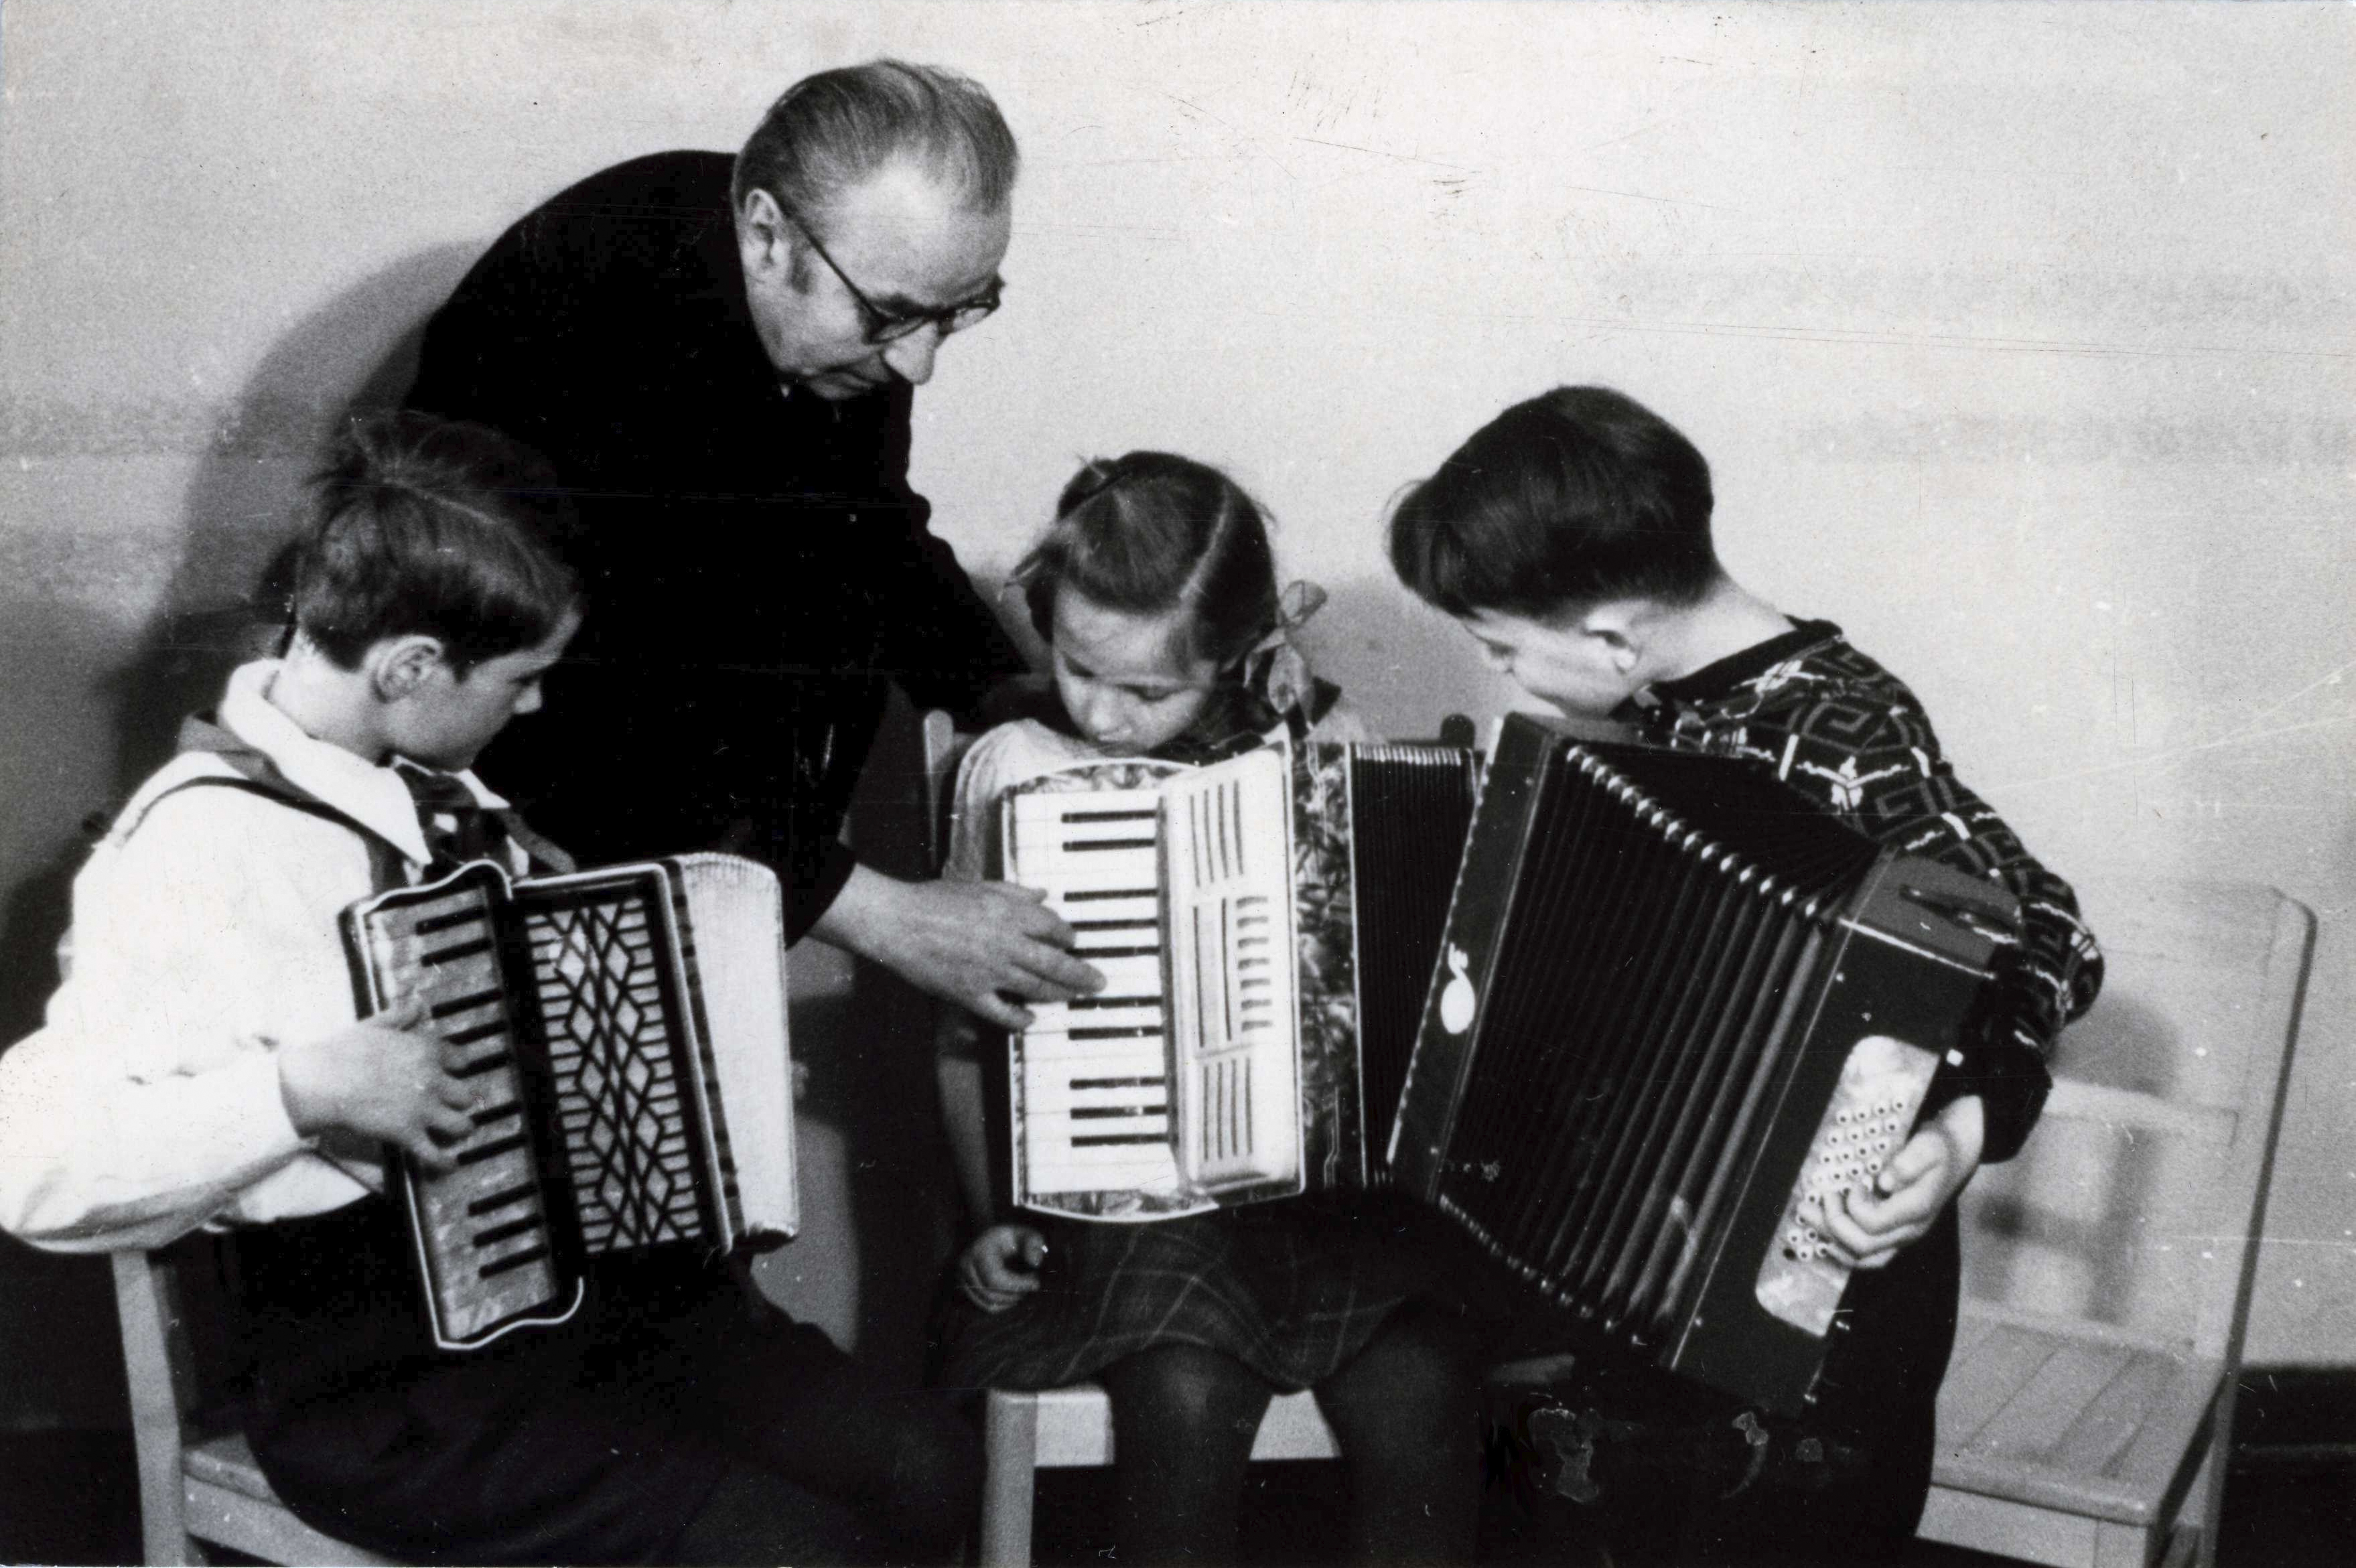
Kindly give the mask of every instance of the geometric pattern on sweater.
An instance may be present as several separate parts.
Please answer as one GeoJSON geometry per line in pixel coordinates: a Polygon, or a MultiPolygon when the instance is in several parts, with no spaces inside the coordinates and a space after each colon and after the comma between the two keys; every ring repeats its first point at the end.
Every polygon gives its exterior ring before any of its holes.
{"type": "Polygon", "coordinates": [[[2006,1002],[2001,1026],[1982,1054],[1958,1074],[1960,1091],[1983,1093],[1988,1115],[1987,1159],[2008,1158],[2028,1135],[2050,1082],[2045,1066],[2059,1030],[2090,1006],[2102,982],[2103,958],[2068,884],[2040,863],[1997,812],[1955,776],[1918,700],[1904,684],[1825,623],[1817,622],[1692,676],[1650,688],[1622,713],[1647,741],[1678,750],[1746,757],[1770,765],[1787,784],[1875,840],[1997,882],[2021,901],[2023,938],[2002,970],[2006,1002]]]}

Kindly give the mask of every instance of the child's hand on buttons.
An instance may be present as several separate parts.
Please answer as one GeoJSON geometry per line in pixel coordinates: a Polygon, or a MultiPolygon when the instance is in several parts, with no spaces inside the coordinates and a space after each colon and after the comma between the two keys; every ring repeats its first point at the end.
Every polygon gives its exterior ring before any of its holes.
{"type": "Polygon", "coordinates": [[[1875,1177],[1868,1189],[1848,1191],[1826,1205],[1823,1231],[1858,1269],[1884,1267],[1899,1250],[1924,1235],[1977,1168],[1985,1142],[1984,1105],[1976,1094],[1961,1097],[1922,1124],[1875,1177]]]}
{"type": "Polygon", "coordinates": [[[985,1231],[966,1249],[958,1267],[959,1291],[976,1306],[991,1314],[1003,1311],[1018,1304],[1023,1296],[1040,1289],[1039,1270],[1047,1254],[1047,1241],[1038,1230],[1022,1224],[999,1224],[985,1231]]]}

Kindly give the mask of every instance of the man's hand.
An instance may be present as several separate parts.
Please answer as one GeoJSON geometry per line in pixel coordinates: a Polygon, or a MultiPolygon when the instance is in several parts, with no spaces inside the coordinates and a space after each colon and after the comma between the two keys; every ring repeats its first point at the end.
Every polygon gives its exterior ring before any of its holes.
{"type": "Polygon", "coordinates": [[[860,866],[813,929],[813,933],[890,967],[908,981],[1004,1029],[1019,1031],[1032,1021],[1021,1001],[1066,1001],[1098,989],[1105,983],[1097,970],[1068,954],[1076,936],[1068,924],[1043,904],[1044,893],[1004,883],[948,881],[905,882],[860,866]]]}
{"type": "Polygon", "coordinates": [[[1022,1224],[999,1224],[985,1231],[967,1247],[958,1267],[958,1289],[977,1307],[994,1315],[1018,1304],[1023,1296],[1040,1289],[1039,1269],[1048,1253],[1045,1238],[1038,1230],[1022,1224]]]}
{"type": "Polygon", "coordinates": [[[1884,1267],[1900,1250],[1925,1233],[1977,1168],[1984,1146],[1984,1105],[1978,1096],[1959,1097],[1917,1130],[1875,1178],[1870,1195],[1852,1190],[1826,1208],[1824,1232],[1858,1269],[1884,1267]]]}
{"type": "Polygon", "coordinates": [[[444,1174],[455,1167],[448,1147],[471,1132],[472,1087],[454,1073],[465,1052],[431,1035],[412,1031],[426,1019],[423,1003],[413,999],[370,1019],[282,1049],[278,1060],[281,1092],[291,1122],[305,1136],[337,1127],[398,1145],[431,1174],[444,1174]]]}

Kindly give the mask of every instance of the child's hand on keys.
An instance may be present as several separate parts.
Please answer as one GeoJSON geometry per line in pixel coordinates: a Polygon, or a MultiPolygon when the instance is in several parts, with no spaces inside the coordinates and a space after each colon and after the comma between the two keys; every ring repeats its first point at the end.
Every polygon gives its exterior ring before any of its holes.
{"type": "Polygon", "coordinates": [[[1916,1130],[1874,1179],[1869,1190],[1842,1193],[1838,1203],[1826,1205],[1825,1234],[1845,1251],[1855,1268],[1870,1269],[1886,1265],[1899,1250],[1924,1235],[1977,1168],[1985,1142],[1984,1105],[1976,1094],[1957,1099],[1916,1130]]]}
{"type": "Polygon", "coordinates": [[[999,1224],[985,1231],[966,1249],[958,1268],[958,1288],[970,1302],[989,1313],[1001,1312],[1016,1305],[1023,1296],[1040,1289],[1039,1270],[1047,1254],[1047,1241],[1038,1230],[1021,1224],[999,1224]]]}
{"type": "Polygon", "coordinates": [[[455,1168],[449,1147],[471,1132],[472,1088],[454,1072],[463,1052],[434,1036],[415,1030],[427,1020],[423,1002],[412,998],[369,1019],[280,1050],[278,1061],[282,1096],[293,1125],[305,1136],[338,1127],[400,1146],[427,1171],[438,1175],[455,1168]]]}

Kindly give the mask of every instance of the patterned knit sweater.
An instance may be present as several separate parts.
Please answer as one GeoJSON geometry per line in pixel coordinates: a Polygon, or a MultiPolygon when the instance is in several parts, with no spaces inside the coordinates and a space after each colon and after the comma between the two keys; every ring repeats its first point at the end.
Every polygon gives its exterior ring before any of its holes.
{"type": "Polygon", "coordinates": [[[1903,683],[1854,647],[1830,622],[1811,621],[1684,677],[1648,688],[1615,716],[1635,726],[1642,740],[1682,750],[1748,757],[1771,764],[1787,784],[1876,840],[1997,881],[2022,901],[2025,938],[2004,967],[2000,1024],[1950,1080],[1950,1094],[1979,1093],[1987,1109],[1985,1160],[2006,1160],[2018,1151],[2040,1111],[2051,1082],[2045,1062],[2061,1028],[2089,1007],[2101,985],[2102,958],[2068,884],[2038,861],[1995,811],[1955,777],[1917,699],[1903,683]]]}

